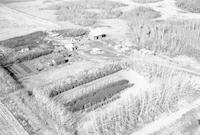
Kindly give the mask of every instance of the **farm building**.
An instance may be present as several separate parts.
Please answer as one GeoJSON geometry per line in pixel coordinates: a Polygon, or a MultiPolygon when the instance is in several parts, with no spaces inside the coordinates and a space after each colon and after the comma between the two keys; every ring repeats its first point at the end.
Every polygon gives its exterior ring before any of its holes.
{"type": "Polygon", "coordinates": [[[73,43],[68,43],[70,44],[65,44],[64,46],[67,50],[72,51],[76,50],[75,49],[75,45],[74,47],[73,43]]]}
{"type": "Polygon", "coordinates": [[[26,52],[30,50],[27,46],[26,48],[21,49],[20,52],[22,53],[26,52]]]}
{"type": "Polygon", "coordinates": [[[98,48],[94,48],[89,52],[92,54],[103,54],[104,52],[104,51],[98,48]]]}
{"type": "Polygon", "coordinates": [[[99,40],[106,37],[107,35],[100,29],[96,28],[95,30],[91,31],[89,35],[90,39],[95,40],[99,40]]]}
{"type": "Polygon", "coordinates": [[[94,40],[98,40],[106,37],[106,34],[100,34],[102,35],[98,35],[94,36],[94,40]]]}
{"type": "Polygon", "coordinates": [[[59,57],[52,60],[52,65],[58,65],[68,62],[68,61],[69,60],[64,57],[59,57]]]}

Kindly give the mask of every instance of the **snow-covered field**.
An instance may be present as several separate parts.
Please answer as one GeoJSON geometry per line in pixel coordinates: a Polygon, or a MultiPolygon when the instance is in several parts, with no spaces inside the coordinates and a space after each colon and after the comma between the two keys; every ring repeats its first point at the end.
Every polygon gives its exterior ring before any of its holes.
{"type": "MultiPolygon", "coordinates": [[[[85,27],[76,25],[68,21],[58,21],[56,18],[55,11],[47,9],[52,5],[59,4],[65,1],[74,1],[72,0],[62,0],[58,1],[54,0],[36,0],[34,1],[8,3],[0,4],[0,41],[11,38],[28,34],[37,31],[48,31],[57,29],[74,28],[86,28],[90,30],[89,37],[93,37],[97,35],[106,34],[107,37],[116,42],[117,46],[119,42],[123,46],[125,43],[127,48],[132,46],[129,35],[130,31],[128,21],[119,17],[120,18],[108,19],[98,19],[97,22],[96,27],[90,26],[85,27]]],[[[84,57],[83,60],[71,65],[57,67],[35,75],[26,77],[20,80],[24,82],[27,89],[36,88],[52,82],[55,82],[65,77],[72,76],[86,69],[94,68],[98,67],[98,64],[105,65],[112,61],[112,57],[108,57],[105,55],[109,61],[102,59],[104,53],[101,53],[102,57],[97,55],[96,57],[93,52],[94,57],[83,52],[78,52],[80,57],[84,57]]],[[[132,61],[139,61],[143,63],[150,63],[157,66],[158,70],[160,66],[182,72],[185,74],[193,75],[197,78],[200,77],[200,62],[194,58],[190,58],[186,56],[179,56],[171,58],[171,57],[160,55],[156,55],[148,50],[144,49],[139,51],[135,49],[130,57],[118,48],[114,46],[110,52],[116,51],[115,54],[121,54],[124,58],[118,57],[124,60],[130,59],[132,61]]],[[[115,9],[124,13],[129,12],[138,7],[148,7],[158,12],[161,16],[151,21],[182,20],[180,21],[191,20],[200,20],[200,14],[185,11],[177,7],[174,0],[165,0],[153,3],[145,3],[145,4],[133,2],[132,0],[110,0],[113,1],[125,4],[128,6],[120,7],[115,9]]],[[[94,118],[92,115],[103,114],[105,110],[108,112],[114,108],[115,109],[131,95],[133,98],[141,95],[160,86],[159,82],[153,81],[154,82],[149,81],[147,77],[135,71],[129,69],[129,70],[116,73],[118,77],[125,78],[135,85],[133,87],[126,89],[126,91],[122,92],[120,99],[106,105],[106,107],[99,111],[88,113],[85,117],[86,120],[94,118]]],[[[146,135],[153,134],[171,125],[185,114],[193,109],[199,107],[200,102],[199,98],[189,104],[183,101],[183,104],[177,104],[178,111],[164,113],[156,120],[146,124],[146,123],[138,130],[132,133],[131,135],[146,135]]],[[[15,130],[13,127],[16,121],[11,117],[9,117],[8,121],[14,121],[10,126],[14,129],[17,135],[21,128],[18,124],[15,130]]],[[[87,127],[92,126],[93,120],[81,123],[79,126],[87,127]]],[[[104,46],[99,45],[96,51],[108,51],[110,46],[104,50],[104,46]]],[[[2,116],[0,117],[4,117],[4,110],[3,105],[0,104],[2,116]]],[[[101,12],[101,8],[97,10],[87,9],[92,12],[101,12]]],[[[193,84],[198,84],[199,79],[194,82],[190,82],[193,84]]],[[[151,67],[147,67],[149,71],[154,69],[151,67]]],[[[1,123],[0,121],[0,129],[5,122],[1,123]]],[[[101,42],[105,43],[106,45],[106,40],[101,42]]],[[[91,50],[95,50],[94,48],[90,48],[91,50]]],[[[86,44],[90,44],[87,41],[86,44]]],[[[98,116],[94,116],[95,119],[98,116]]],[[[51,121],[50,123],[55,123],[51,121]]],[[[185,78],[178,78],[181,79],[185,78]]]]}

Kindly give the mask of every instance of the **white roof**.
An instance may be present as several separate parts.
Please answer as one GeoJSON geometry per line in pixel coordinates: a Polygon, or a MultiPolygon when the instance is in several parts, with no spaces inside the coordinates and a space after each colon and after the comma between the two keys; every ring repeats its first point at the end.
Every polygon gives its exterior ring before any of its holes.
{"type": "Polygon", "coordinates": [[[91,33],[90,31],[89,36],[93,37],[96,36],[100,35],[105,34],[102,29],[98,28],[91,30],[91,33]]]}

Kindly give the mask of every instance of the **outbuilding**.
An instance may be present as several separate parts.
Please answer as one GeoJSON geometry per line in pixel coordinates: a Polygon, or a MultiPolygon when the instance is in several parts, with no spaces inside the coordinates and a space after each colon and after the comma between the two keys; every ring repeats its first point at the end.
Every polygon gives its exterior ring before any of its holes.
{"type": "Polygon", "coordinates": [[[104,29],[97,28],[93,30],[89,33],[89,35],[90,39],[95,40],[100,40],[106,37],[107,37],[107,36],[103,30],[104,29]]]}
{"type": "Polygon", "coordinates": [[[58,65],[68,62],[68,61],[69,60],[64,57],[59,57],[52,60],[52,65],[58,65]]]}
{"type": "Polygon", "coordinates": [[[102,39],[106,37],[106,34],[100,34],[102,35],[98,35],[94,36],[94,40],[98,40],[102,39]]]}

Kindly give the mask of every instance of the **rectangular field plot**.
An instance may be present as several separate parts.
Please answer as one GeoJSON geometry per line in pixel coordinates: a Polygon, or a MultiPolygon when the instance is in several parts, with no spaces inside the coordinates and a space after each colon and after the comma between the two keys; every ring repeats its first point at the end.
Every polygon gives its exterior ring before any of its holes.
{"type": "Polygon", "coordinates": [[[102,88],[94,89],[96,90],[88,94],[86,94],[64,105],[70,108],[68,109],[73,112],[79,111],[87,108],[97,104],[101,102],[103,102],[109,99],[120,92],[121,91],[127,88],[132,86],[133,85],[128,83],[130,82],[127,80],[118,80],[120,81],[113,82],[107,85],[100,87],[102,88]]]}
{"type": "Polygon", "coordinates": [[[88,93],[95,91],[93,90],[98,89],[113,82],[121,80],[122,78],[118,76],[115,75],[117,74],[114,74],[107,76],[103,78],[97,79],[99,80],[94,80],[94,81],[87,84],[84,84],[68,91],[66,91],[58,95],[53,98],[55,102],[60,103],[66,103],[78,98],[79,98],[84,94],[90,94],[88,93]]]}
{"type": "Polygon", "coordinates": [[[85,71],[76,75],[76,77],[69,82],[70,81],[66,82],[67,78],[62,80],[58,83],[51,84],[51,89],[47,88],[46,89],[42,89],[41,91],[45,91],[47,92],[43,95],[46,95],[52,98],[64,92],[79,86],[92,82],[99,79],[113,74],[122,70],[122,67],[118,65],[115,65],[111,64],[103,67],[88,71],[88,70],[85,71]],[[61,84],[63,85],[60,85],[61,84]]]}
{"type": "Polygon", "coordinates": [[[105,78],[102,80],[98,80],[93,83],[89,84],[86,85],[85,88],[83,87],[76,88],[61,94],[54,98],[54,101],[58,102],[62,104],[66,107],[71,111],[74,112],[82,110],[88,108],[92,107],[100,103],[105,102],[113,97],[117,95],[122,91],[134,85],[132,84],[130,84],[128,80],[124,79],[116,78],[111,79],[111,80],[105,78]]]}
{"type": "Polygon", "coordinates": [[[0,101],[0,135],[28,135],[28,134],[23,128],[17,121],[14,117],[0,101]]]}
{"type": "Polygon", "coordinates": [[[13,65],[9,67],[9,70],[18,77],[21,78],[19,77],[23,77],[36,72],[37,71],[33,71],[35,70],[30,67],[28,66],[31,66],[24,63],[16,63],[18,64],[13,64],[13,65]]]}

